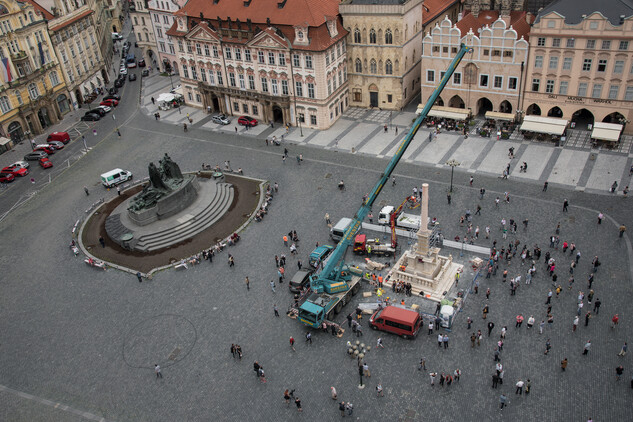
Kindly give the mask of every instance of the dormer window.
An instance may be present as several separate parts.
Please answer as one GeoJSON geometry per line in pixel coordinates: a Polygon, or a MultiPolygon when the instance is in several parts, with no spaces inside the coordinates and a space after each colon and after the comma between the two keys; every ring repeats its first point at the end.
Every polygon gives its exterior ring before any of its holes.
{"type": "Polygon", "coordinates": [[[297,43],[302,44],[306,44],[306,46],[309,42],[308,35],[308,27],[306,26],[295,26],[295,38],[294,42],[297,43]]]}
{"type": "Polygon", "coordinates": [[[304,35],[303,31],[298,31],[298,39],[301,41],[303,41],[304,37],[304,35]]]}
{"type": "Polygon", "coordinates": [[[182,31],[180,32],[186,31],[186,23],[184,18],[180,17],[177,19],[177,23],[178,31],[182,31]]]}

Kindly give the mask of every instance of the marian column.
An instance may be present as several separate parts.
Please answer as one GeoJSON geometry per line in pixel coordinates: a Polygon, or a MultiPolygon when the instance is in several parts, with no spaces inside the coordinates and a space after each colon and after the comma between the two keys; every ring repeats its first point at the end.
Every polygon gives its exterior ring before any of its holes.
{"type": "Polygon", "coordinates": [[[429,197],[429,185],[425,182],[422,186],[421,219],[420,227],[417,233],[418,242],[417,243],[416,251],[418,255],[424,257],[428,256],[429,250],[429,239],[431,232],[428,228],[429,215],[428,211],[429,197]]]}

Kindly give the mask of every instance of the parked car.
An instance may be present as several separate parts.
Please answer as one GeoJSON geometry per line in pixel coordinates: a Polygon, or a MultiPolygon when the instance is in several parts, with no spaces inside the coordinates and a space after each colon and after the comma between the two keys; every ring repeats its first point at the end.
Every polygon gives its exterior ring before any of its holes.
{"type": "Polygon", "coordinates": [[[102,174],[101,175],[101,181],[104,186],[108,188],[127,181],[132,179],[133,175],[130,171],[126,171],[118,168],[102,174]]]}
{"type": "Polygon", "coordinates": [[[136,74],[132,73],[131,72],[128,76],[129,81],[135,81],[137,78],[136,74]]]}
{"type": "Polygon", "coordinates": [[[56,149],[48,144],[39,144],[41,145],[36,145],[36,147],[32,150],[35,151],[42,151],[50,155],[54,154],[56,149]]]}
{"type": "Polygon", "coordinates": [[[118,88],[115,86],[113,87],[111,87],[108,91],[109,95],[114,95],[118,92],[118,88]]]}
{"type": "Polygon", "coordinates": [[[98,114],[92,113],[88,113],[81,117],[82,122],[83,121],[97,121],[101,119],[101,116],[98,114]]]}
{"type": "Polygon", "coordinates": [[[39,160],[42,158],[48,158],[48,154],[46,152],[42,151],[33,151],[28,153],[24,155],[24,160],[28,161],[39,160]]]}
{"type": "Polygon", "coordinates": [[[124,87],[123,86],[125,82],[125,79],[121,80],[122,79],[118,79],[114,82],[114,86],[118,88],[124,87]]]}
{"type": "Polygon", "coordinates": [[[140,59],[138,62],[138,66],[141,67],[145,67],[146,65],[145,61],[144,59],[140,59]]]}
{"type": "Polygon", "coordinates": [[[295,273],[289,283],[289,290],[294,293],[297,293],[301,291],[308,285],[310,280],[310,276],[313,271],[307,268],[302,268],[295,273]]]}
{"type": "Polygon", "coordinates": [[[30,164],[26,161],[18,161],[12,164],[13,165],[24,168],[29,168],[30,166],[30,164]]]}
{"type": "Polygon", "coordinates": [[[23,177],[29,174],[29,170],[25,168],[15,165],[11,165],[6,167],[5,167],[0,171],[3,173],[10,173],[14,175],[14,176],[18,176],[23,177]]]}
{"type": "Polygon", "coordinates": [[[102,99],[104,100],[108,100],[113,99],[119,101],[121,100],[121,96],[116,94],[113,94],[106,96],[102,99]]]}
{"type": "Polygon", "coordinates": [[[249,126],[253,127],[257,125],[258,121],[255,119],[249,116],[240,116],[238,119],[238,124],[245,126],[249,126]]]}
{"type": "Polygon", "coordinates": [[[226,116],[224,114],[220,114],[212,117],[212,121],[219,124],[226,125],[230,124],[230,119],[226,116]]]}
{"type": "Polygon", "coordinates": [[[106,113],[110,112],[112,109],[111,107],[105,106],[98,106],[97,109],[101,109],[102,110],[106,113]]]}
{"type": "Polygon", "coordinates": [[[126,75],[128,74],[128,70],[127,67],[121,67],[120,70],[120,74],[122,75],[126,75]]]}
{"type": "Polygon", "coordinates": [[[118,101],[116,100],[111,99],[107,100],[104,100],[99,104],[103,106],[114,107],[118,106],[118,101]]]}
{"type": "Polygon", "coordinates": [[[97,114],[102,117],[106,115],[106,111],[98,107],[95,108],[90,110],[89,110],[85,113],[92,113],[97,114]]]}
{"type": "Polygon", "coordinates": [[[116,32],[112,32],[112,40],[116,41],[123,40],[123,36],[116,32]]]}
{"type": "Polygon", "coordinates": [[[149,76],[149,70],[147,69],[143,69],[143,72],[142,70],[141,74],[143,77],[149,76]]]}
{"type": "Polygon", "coordinates": [[[181,87],[181,86],[182,85],[178,84],[170,90],[170,94],[171,92],[172,94],[177,92],[181,87]]]}
{"type": "Polygon", "coordinates": [[[64,143],[65,144],[71,141],[69,134],[66,132],[53,132],[47,137],[47,141],[59,141],[64,143]]]}
{"type": "Polygon", "coordinates": [[[11,182],[15,180],[15,176],[13,174],[9,173],[0,172],[0,183],[7,183],[11,182]]]}
{"type": "Polygon", "coordinates": [[[41,167],[44,168],[44,169],[53,167],[53,163],[47,158],[41,158],[38,162],[41,167]]]}
{"type": "Polygon", "coordinates": [[[62,142],[56,141],[49,141],[48,144],[52,146],[56,151],[64,148],[64,144],[62,142]]]}

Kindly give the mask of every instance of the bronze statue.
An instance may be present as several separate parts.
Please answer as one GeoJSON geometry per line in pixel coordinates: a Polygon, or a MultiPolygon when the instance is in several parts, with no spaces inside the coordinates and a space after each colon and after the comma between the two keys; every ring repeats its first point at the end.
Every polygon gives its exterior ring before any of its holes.
{"type": "Polygon", "coordinates": [[[159,199],[164,196],[177,189],[183,182],[183,175],[177,163],[172,160],[166,152],[164,156],[159,162],[159,168],[151,161],[148,166],[149,182],[140,193],[135,196],[130,202],[128,209],[134,211],[139,211],[155,206],[159,199]]]}
{"type": "Polygon", "coordinates": [[[166,152],[163,159],[159,161],[162,171],[163,175],[165,179],[183,179],[183,176],[179,167],[168,155],[166,152]]]}
{"type": "Polygon", "coordinates": [[[160,170],[157,168],[153,162],[150,162],[148,168],[150,183],[151,187],[161,190],[168,190],[168,188],[165,184],[161,176],[160,170]]]}

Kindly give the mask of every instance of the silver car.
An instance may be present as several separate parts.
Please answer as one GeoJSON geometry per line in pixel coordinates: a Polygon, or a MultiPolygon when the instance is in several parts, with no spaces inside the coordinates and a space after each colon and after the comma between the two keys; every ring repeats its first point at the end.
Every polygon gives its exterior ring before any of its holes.
{"type": "Polygon", "coordinates": [[[30,166],[30,164],[26,161],[18,161],[14,163],[11,165],[14,166],[21,168],[25,168],[28,169],[30,166]]]}
{"type": "Polygon", "coordinates": [[[212,120],[213,122],[218,124],[227,125],[231,122],[229,118],[223,114],[219,114],[219,115],[212,116],[212,120]]]}
{"type": "Polygon", "coordinates": [[[28,153],[24,156],[24,160],[29,161],[36,161],[41,159],[42,158],[47,158],[48,154],[46,152],[42,151],[33,151],[28,153]]]}
{"type": "Polygon", "coordinates": [[[57,150],[63,149],[64,148],[64,144],[62,142],[58,141],[48,141],[48,144],[55,148],[57,150]]]}

